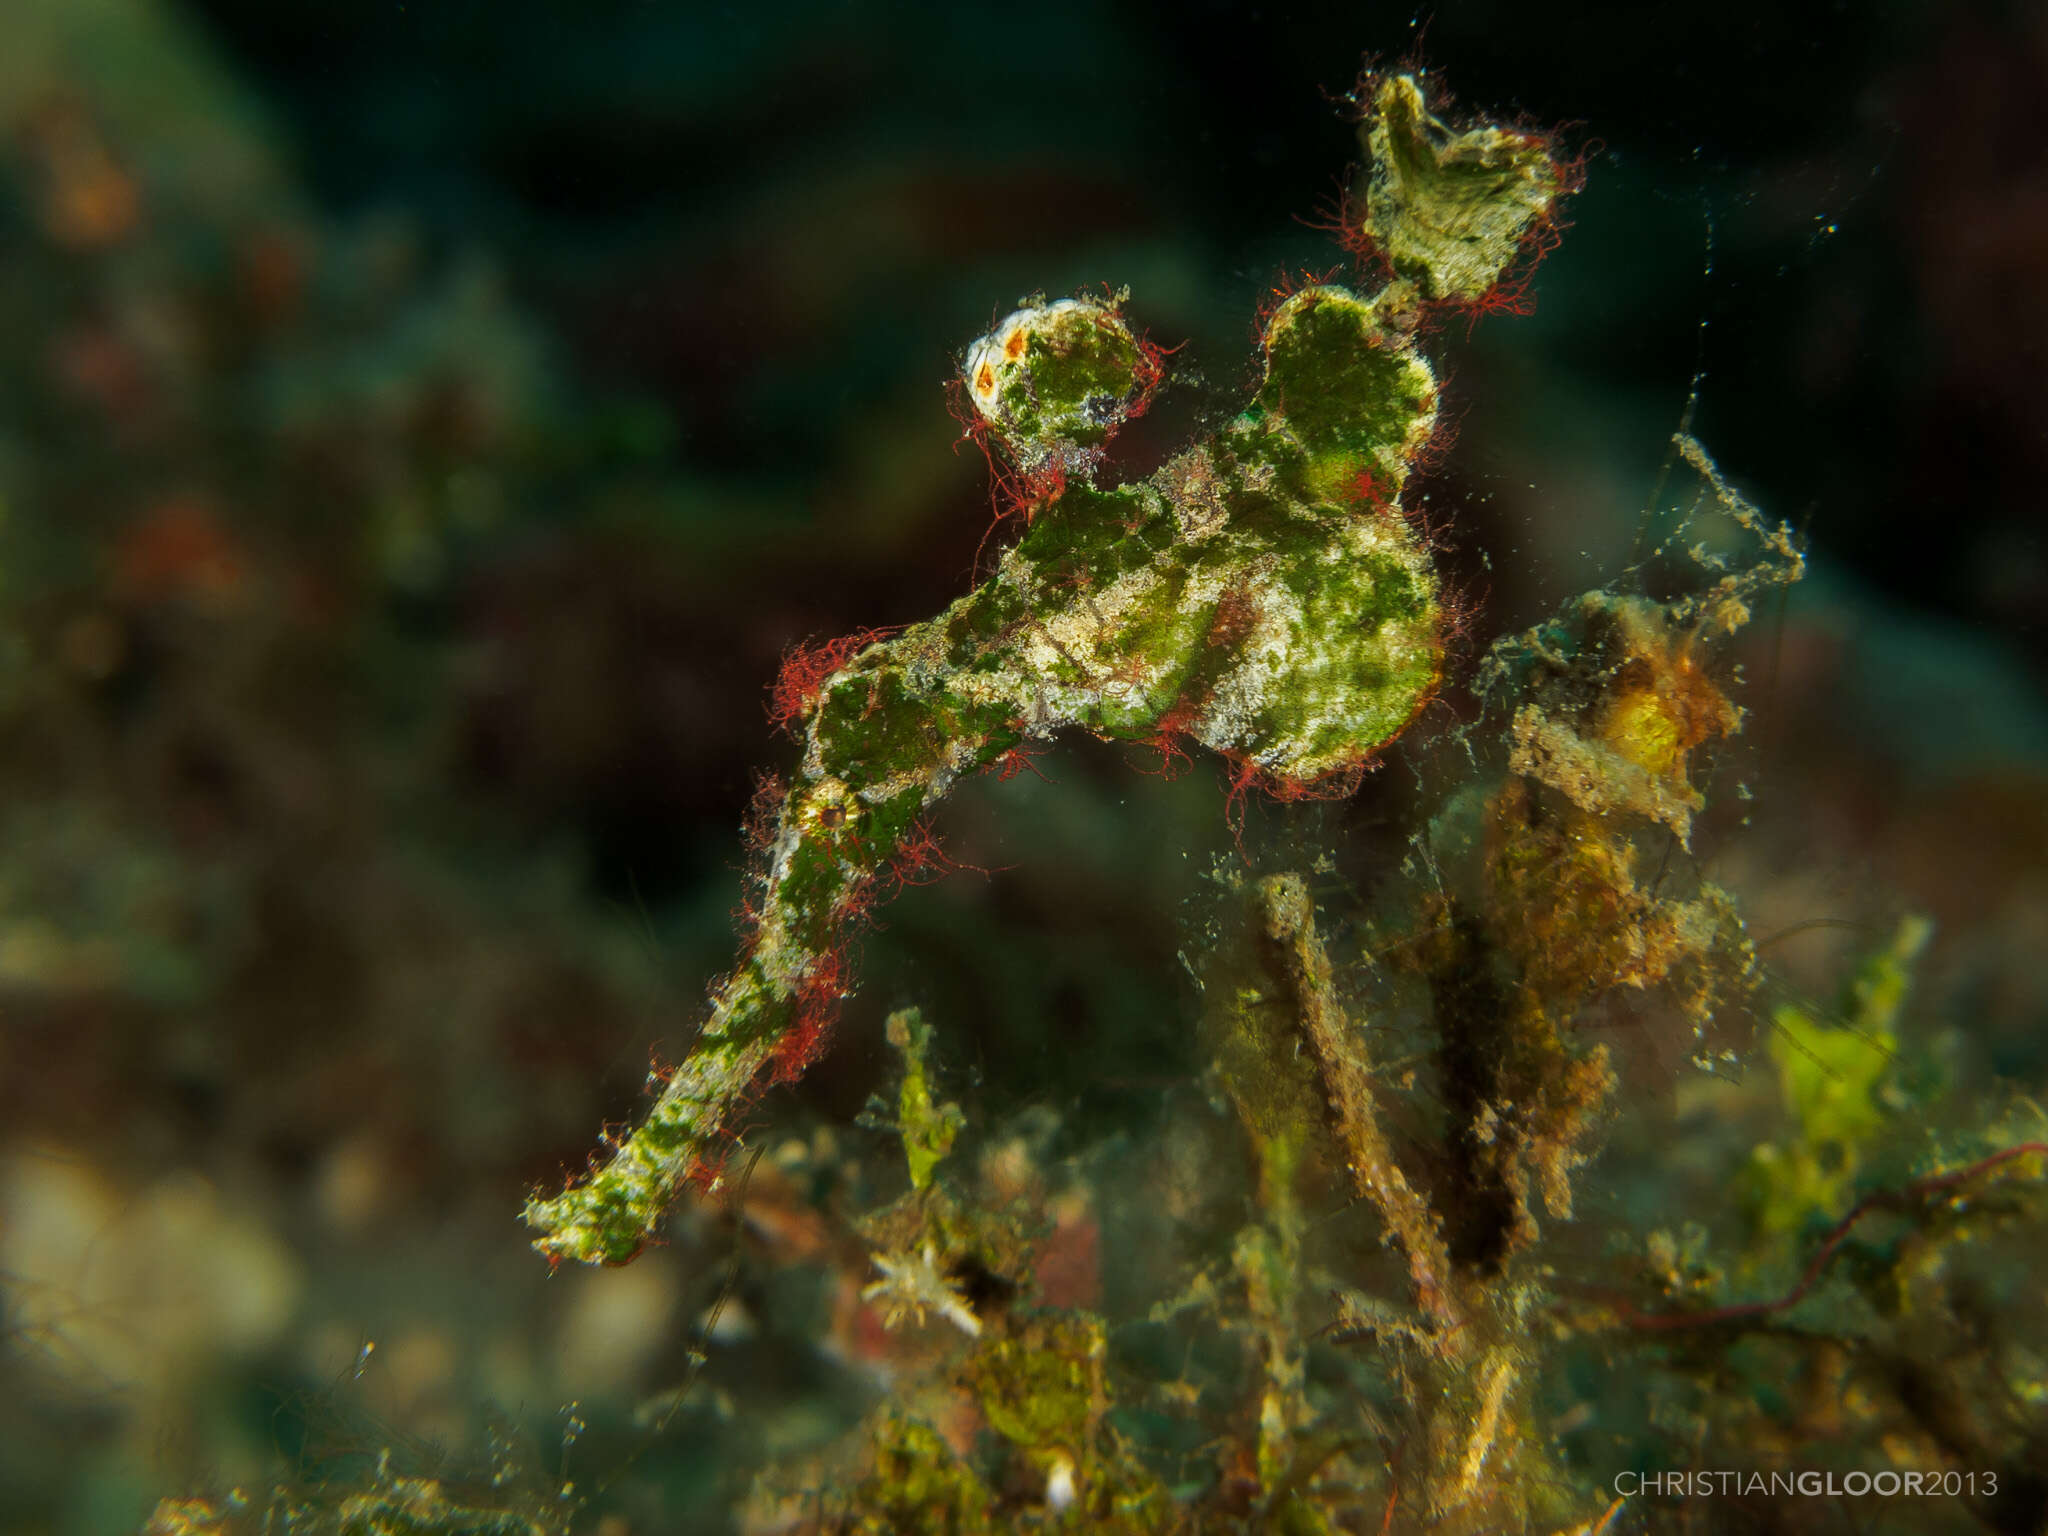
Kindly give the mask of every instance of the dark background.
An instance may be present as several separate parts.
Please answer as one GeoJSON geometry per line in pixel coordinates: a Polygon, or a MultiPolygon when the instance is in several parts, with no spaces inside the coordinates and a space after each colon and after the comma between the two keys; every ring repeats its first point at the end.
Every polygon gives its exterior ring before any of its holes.
{"type": "Polygon", "coordinates": [[[1464,103],[1564,130],[1592,155],[1578,233],[1550,273],[1544,332],[1551,356],[1618,390],[1680,392],[1698,354],[1708,385],[1696,426],[1774,507],[1803,515],[1828,551],[1902,601],[1990,623],[2039,660],[2047,565],[2039,537],[2048,177],[2041,10],[2014,4],[1571,5],[1060,5],[984,11],[958,6],[588,4],[268,5],[192,0],[199,14],[276,114],[315,195],[337,211],[403,205],[441,241],[483,243],[505,255],[525,290],[569,328],[579,370],[653,392],[684,421],[690,460],[743,474],[817,470],[829,421],[726,409],[703,425],[705,378],[768,367],[742,336],[701,334],[713,315],[732,331],[777,299],[749,288],[747,238],[779,213],[798,264],[835,266],[861,199],[807,209],[811,195],[867,175],[915,207],[869,213],[917,219],[929,243],[889,289],[894,335],[819,334],[853,368],[943,366],[965,336],[918,325],[945,305],[901,289],[955,284],[960,265],[1043,255],[1114,237],[1179,240],[1213,284],[1261,280],[1275,239],[1324,204],[1354,147],[1330,100],[1350,89],[1362,58],[1434,66],[1464,103]],[[1702,276],[1711,222],[1715,272],[1702,276]]]}
{"type": "MultiPolygon", "coordinates": [[[[953,357],[1017,293],[1130,282],[1138,316],[1205,370],[1213,410],[1242,378],[1246,313],[1287,270],[1327,270],[1337,254],[1305,224],[1333,207],[1358,151],[1341,102],[1365,62],[1437,68],[1454,104],[1560,130],[1589,160],[1574,233],[1544,272],[1537,315],[1440,346],[1471,452],[1451,458],[1439,492],[1471,548],[1486,550],[1496,629],[1534,617],[1631,522],[1697,374],[1698,408],[1683,417],[1762,503],[1807,531],[1832,568],[1904,610],[1973,628],[2039,676],[2048,659],[2041,483],[2048,472],[2048,32],[2039,7],[1987,4],[1248,6],[683,6],[629,3],[275,7],[197,0],[192,7],[266,104],[314,196],[338,215],[401,207],[436,248],[489,250],[559,343],[557,362],[581,387],[645,405],[643,423],[689,470],[759,494],[800,524],[858,525],[843,503],[889,492],[847,485],[849,436],[879,431],[872,402],[931,383],[930,422],[953,357]],[[1575,484],[1574,455],[1620,465],[1616,484],[1575,484]]],[[[729,720],[787,639],[928,613],[958,590],[982,526],[966,475],[924,501],[905,495],[853,565],[783,571],[717,685],[729,720]]],[[[667,889],[698,870],[610,764],[601,782],[577,786],[610,888],[667,889]]],[[[757,753],[743,735],[728,762],[685,769],[728,812],[757,753]]]]}

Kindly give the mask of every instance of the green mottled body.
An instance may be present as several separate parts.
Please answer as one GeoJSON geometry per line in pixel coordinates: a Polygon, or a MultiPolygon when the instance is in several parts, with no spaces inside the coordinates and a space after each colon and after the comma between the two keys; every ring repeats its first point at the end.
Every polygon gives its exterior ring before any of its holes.
{"type": "Polygon", "coordinates": [[[1441,658],[1438,586],[1425,546],[1398,510],[1397,490],[1431,431],[1436,386],[1402,331],[1381,325],[1376,307],[1339,288],[1311,288],[1293,296],[1269,323],[1267,384],[1243,416],[1142,483],[1105,491],[1075,482],[1043,508],[988,581],[938,616],[867,648],[824,681],[806,720],[805,749],[775,828],[755,940],[742,966],[718,988],[705,1029],[644,1122],[585,1183],[527,1208],[548,1252],[617,1263],[631,1257],[684,1180],[717,1148],[731,1113],[769,1066],[843,940],[846,923],[924,813],[960,778],[1023,744],[1075,727],[1112,740],[1148,741],[1176,731],[1285,781],[1310,782],[1355,766],[1400,732],[1435,691],[1441,658]]]}
{"type": "MultiPolygon", "coordinates": [[[[1429,284],[1405,272],[1370,300],[1329,284],[1294,292],[1266,321],[1262,387],[1241,415],[1140,483],[1098,489],[1104,442],[1121,422],[1142,410],[1163,369],[1159,354],[1134,337],[1113,303],[1032,301],[968,351],[964,383],[988,431],[1033,489],[1031,526],[987,581],[936,617],[868,647],[823,679],[802,716],[804,751],[772,830],[753,939],[739,968],[716,989],[704,1031],[643,1122],[588,1179],[525,1211],[548,1254],[619,1263],[635,1254],[680,1186],[729,1140],[731,1116],[765,1077],[801,1070],[842,984],[845,933],[932,807],[960,776],[1070,727],[1124,742],[1198,741],[1281,785],[1306,786],[1355,772],[1404,729],[1436,693],[1442,666],[1443,603],[1427,546],[1401,512],[1400,492],[1434,429],[1438,387],[1412,340],[1429,284]]],[[[1496,271],[1515,254],[1511,238],[1490,251],[1496,271]]]]}

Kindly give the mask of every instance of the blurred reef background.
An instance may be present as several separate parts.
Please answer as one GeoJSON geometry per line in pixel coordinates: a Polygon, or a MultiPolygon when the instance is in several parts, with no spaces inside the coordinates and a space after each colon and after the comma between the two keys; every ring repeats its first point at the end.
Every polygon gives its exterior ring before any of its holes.
{"type": "MultiPolygon", "coordinates": [[[[901,1144],[862,1109],[906,1070],[883,1020],[915,1005],[988,1187],[1030,1192],[1050,1231],[1034,1260],[1039,1299],[1116,1318],[1157,1301],[1117,1233],[1139,1188],[1178,1217],[1244,1193],[1186,1190],[1183,1095],[1205,1072],[1196,992],[1218,858],[1235,859],[1221,766],[1147,777],[1126,750],[1069,742],[1020,775],[965,786],[938,822],[959,873],[896,900],[860,947],[861,987],[812,1073],[760,1102],[744,1207],[704,1201],[630,1269],[548,1271],[515,1219],[524,1195],[583,1165],[595,1126],[634,1115],[652,1058],[681,1054],[731,943],[755,775],[787,765],[763,702],[792,644],[927,617],[968,587],[991,515],[987,469],[945,407],[962,348],[1023,295],[1118,286],[1185,380],[1125,440],[1150,464],[1243,395],[1258,304],[1285,276],[1340,260],[1319,229],[1360,152],[1341,111],[1363,57],[1423,60],[1472,108],[1551,128],[1590,153],[1569,236],[1538,276],[1535,311],[1434,337],[1456,435],[1424,493],[1476,616],[1445,719],[1468,714],[1470,656],[1628,565],[1681,426],[1762,509],[1803,531],[1812,571],[1740,636],[1748,721],[1693,853],[1742,907],[1768,979],[1715,1076],[1667,1041],[1625,1039],[1611,1150],[1586,1173],[1576,1220],[1600,1241],[1702,1224],[1723,1247],[1811,1213],[1758,1196],[1722,1230],[1702,1196],[1751,1165],[1807,1061],[1889,1105],[1816,1171],[1822,1208],[1907,1125],[1988,1125],[2048,1081],[2048,9],[1932,0],[1768,7],[1046,4],[1021,17],[964,6],[435,0],[7,0],[0,25],[0,1536],[130,1531],[168,1494],[364,1479],[386,1453],[409,1474],[518,1490],[607,1533],[738,1530],[755,1471],[823,1453],[917,1363],[860,1299],[868,1243],[837,1215],[901,1186],[901,1144]],[[1885,956],[1916,966],[1905,1003],[1843,1005],[1879,1067],[1809,1017],[1885,956]]],[[[1369,896],[1429,801],[1425,760],[1401,749],[1346,803],[1247,806],[1243,836],[1369,896]]],[[[2044,1349],[2040,1227],[1993,1256],[2044,1349]]],[[[1635,1407],[1588,1396],[1572,1452],[1599,1482],[1634,1464],[1598,1436],[1635,1407]]]]}

